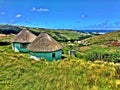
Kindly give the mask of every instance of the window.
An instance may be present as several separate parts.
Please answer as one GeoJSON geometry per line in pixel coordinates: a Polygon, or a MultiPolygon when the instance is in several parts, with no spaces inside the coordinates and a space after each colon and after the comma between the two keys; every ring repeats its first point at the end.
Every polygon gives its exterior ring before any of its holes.
{"type": "Polygon", "coordinates": [[[55,58],[55,53],[52,53],[52,57],[55,58]]]}

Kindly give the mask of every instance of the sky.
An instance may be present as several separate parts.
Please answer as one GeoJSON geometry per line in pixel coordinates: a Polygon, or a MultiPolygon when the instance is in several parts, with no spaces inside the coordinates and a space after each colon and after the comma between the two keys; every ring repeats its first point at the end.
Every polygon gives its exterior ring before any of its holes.
{"type": "Polygon", "coordinates": [[[36,27],[54,29],[75,29],[79,30],[83,29],[96,29],[115,30],[120,29],[120,0],[0,0],[0,24],[7,24],[25,26],[36,27]]]}

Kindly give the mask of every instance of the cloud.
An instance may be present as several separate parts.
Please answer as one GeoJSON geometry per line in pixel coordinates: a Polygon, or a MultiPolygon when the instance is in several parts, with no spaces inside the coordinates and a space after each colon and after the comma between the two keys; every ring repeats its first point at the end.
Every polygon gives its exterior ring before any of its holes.
{"type": "Polygon", "coordinates": [[[120,22],[117,21],[113,22],[105,22],[98,24],[90,25],[83,28],[91,28],[98,29],[96,28],[103,29],[107,29],[120,28],[120,22]]]}
{"type": "Polygon", "coordinates": [[[8,23],[11,24],[15,24],[16,23],[14,19],[10,19],[8,23]]]}
{"type": "Polygon", "coordinates": [[[12,20],[11,18],[10,22],[14,22],[13,18],[12,20]]]}
{"type": "Polygon", "coordinates": [[[32,11],[37,12],[48,12],[50,10],[46,8],[37,8],[33,7],[32,10],[32,11]]]}
{"type": "Polygon", "coordinates": [[[1,12],[0,14],[4,15],[5,14],[7,13],[5,12],[1,12]]]}
{"type": "Polygon", "coordinates": [[[21,17],[22,15],[21,14],[17,14],[16,17],[17,18],[21,17]]]}
{"type": "Polygon", "coordinates": [[[82,15],[81,13],[80,18],[85,18],[87,16],[83,14],[82,15]]]}
{"type": "Polygon", "coordinates": [[[33,6],[32,11],[36,11],[36,8],[34,7],[33,6]]]}

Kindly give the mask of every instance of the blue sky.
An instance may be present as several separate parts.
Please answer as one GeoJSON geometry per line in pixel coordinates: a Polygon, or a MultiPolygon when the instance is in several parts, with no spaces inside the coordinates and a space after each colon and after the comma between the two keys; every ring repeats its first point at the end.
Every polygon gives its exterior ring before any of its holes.
{"type": "Polygon", "coordinates": [[[29,26],[36,27],[60,29],[114,29],[120,29],[120,0],[0,0],[0,24],[9,24],[16,25],[29,26]]]}

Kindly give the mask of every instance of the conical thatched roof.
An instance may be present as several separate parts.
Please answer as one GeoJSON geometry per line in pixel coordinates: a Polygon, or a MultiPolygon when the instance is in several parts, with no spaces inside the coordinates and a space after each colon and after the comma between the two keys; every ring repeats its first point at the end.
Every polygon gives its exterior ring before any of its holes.
{"type": "Polygon", "coordinates": [[[27,49],[34,52],[49,52],[59,50],[63,48],[61,44],[59,43],[54,39],[46,33],[42,33],[29,45],[28,45],[27,49]]]}
{"type": "Polygon", "coordinates": [[[25,28],[17,34],[12,40],[12,42],[14,42],[27,43],[32,42],[36,37],[36,35],[35,35],[25,28]]]}

